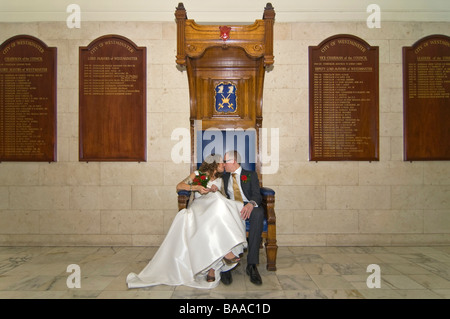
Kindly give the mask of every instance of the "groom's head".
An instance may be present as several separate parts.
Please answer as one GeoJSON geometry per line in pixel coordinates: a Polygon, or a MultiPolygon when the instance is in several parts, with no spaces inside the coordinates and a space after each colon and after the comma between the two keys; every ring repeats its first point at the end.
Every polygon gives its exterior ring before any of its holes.
{"type": "Polygon", "coordinates": [[[236,151],[228,151],[224,156],[225,170],[228,172],[233,172],[240,167],[241,159],[240,154],[236,151]]]}

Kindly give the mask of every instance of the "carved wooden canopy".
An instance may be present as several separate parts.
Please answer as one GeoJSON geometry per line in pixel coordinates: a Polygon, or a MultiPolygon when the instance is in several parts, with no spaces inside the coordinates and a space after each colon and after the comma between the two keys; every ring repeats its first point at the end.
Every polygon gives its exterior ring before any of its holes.
{"type": "Polygon", "coordinates": [[[175,13],[177,24],[177,64],[182,65],[186,65],[186,57],[197,58],[204,54],[206,49],[215,46],[239,47],[244,49],[247,54],[254,58],[259,58],[263,57],[265,65],[270,65],[274,63],[273,48],[273,28],[275,13],[271,3],[267,3],[262,20],[258,19],[252,25],[232,25],[228,26],[210,25],[200,25],[191,19],[187,19],[187,15],[183,3],[179,3],[175,13]],[[221,27],[229,28],[228,32],[222,31],[221,27]]]}
{"type": "MultiPolygon", "coordinates": [[[[200,130],[216,128],[221,130],[230,129],[256,129],[255,153],[259,155],[259,130],[262,126],[262,100],[265,69],[274,63],[273,48],[273,29],[275,14],[274,8],[269,2],[264,9],[263,19],[256,20],[253,24],[245,25],[201,25],[188,18],[183,4],[179,3],[175,13],[177,25],[177,49],[176,64],[186,68],[189,81],[192,169],[196,162],[194,158],[195,146],[195,133],[200,129],[194,127],[195,121],[201,121],[202,126],[200,130]]],[[[258,157],[256,169],[259,173],[261,165],[258,157]]]]}

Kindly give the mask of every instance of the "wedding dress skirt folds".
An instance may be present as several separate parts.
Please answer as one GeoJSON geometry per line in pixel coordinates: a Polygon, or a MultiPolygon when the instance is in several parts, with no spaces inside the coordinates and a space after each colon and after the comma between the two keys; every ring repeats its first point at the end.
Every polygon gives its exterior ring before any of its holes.
{"type": "Polygon", "coordinates": [[[229,200],[218,191],[202,195],[196,198],[189,207],[178,212],[161,246],[148,264],[139,274],[131,273],[127,276],[127,283],[129,288],[135,288],[159,285],[184,285],[192,287],[209,289],[218,286],[220,279],[220,272],[226,271],[236,266],[236,264],[227,265],[222,259],[230,250],[238,257],[246,246],[245,222],[240,217],[240,212],[243,204],[233,200],[229,200]],[[206,282],[206,274],[212,267],[215,271],[215,282],[206,282]]]}

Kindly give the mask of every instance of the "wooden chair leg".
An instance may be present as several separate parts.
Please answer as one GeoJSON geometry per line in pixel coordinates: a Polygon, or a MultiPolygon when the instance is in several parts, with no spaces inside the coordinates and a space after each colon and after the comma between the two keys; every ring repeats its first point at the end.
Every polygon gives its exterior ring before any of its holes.
{"type": "Polygon", "coordinates": [[[275,199],[275,195],[269,195],[267,196],[263,196],[263,205],[265,209],[267,216],[267,220],[268,224],[266,244],[265,244],[267,259],[267,270],[272,271],[276,271],[276,265],[277,249],[278,249],[276,237],[276,217],[274,209],[275,199]]]}
{"type": "Polygon", "coordinates": [[[266,269],[270,271],[276,271],[276,262],[277,252],[278,246],[275,244],[268,241],[266,243],[267,267],[266,265],[266,269]]]}

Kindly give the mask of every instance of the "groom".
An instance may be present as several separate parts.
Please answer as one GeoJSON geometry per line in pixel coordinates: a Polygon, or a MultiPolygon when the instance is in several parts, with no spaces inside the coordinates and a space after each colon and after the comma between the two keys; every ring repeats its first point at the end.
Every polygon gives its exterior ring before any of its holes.
{"type": "MultiPolygon", "coordinates": [[[[262,199],[260,192],[260,187],[257,172],[244,170],[240,165],[241,161],[240,154],[236,151],[229,151],[224,156],[225,169],[226,173],[223,174],[224,188],[225,192],[228,198],[235,200],[242,201],[244,205],[240,213],[243,220],[249,219],[250,225],[248,240],[248,251],[246,272],[249,276],[251,282],[257,285],[261,285],[262,281],[261,277],[256,266],[259,262],[259,250],[263,228],[264,211],[261,205],[262,199]]],[[[231,271],[221,273],[221,281],[228,286],[232,281],[231,271]]]]}

